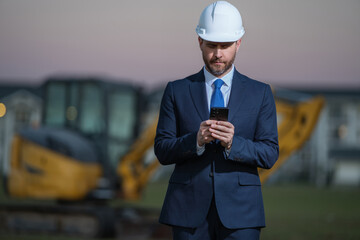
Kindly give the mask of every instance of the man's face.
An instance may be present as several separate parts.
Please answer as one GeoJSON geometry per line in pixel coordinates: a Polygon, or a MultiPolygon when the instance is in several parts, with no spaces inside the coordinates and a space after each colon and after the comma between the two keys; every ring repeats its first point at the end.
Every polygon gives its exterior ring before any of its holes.
{"type": "Polygon", "coordinates": [[[215,76],[220,78],[226,75],[230,70],[235,59],[235,57],[240,45],[241,39],[235,42],[225,42],[221,43],[217,42],[212,42],[204,40],[199,37],[199,45],[202,52],[203,58],[206,68],[209,72],[215,76]]]}

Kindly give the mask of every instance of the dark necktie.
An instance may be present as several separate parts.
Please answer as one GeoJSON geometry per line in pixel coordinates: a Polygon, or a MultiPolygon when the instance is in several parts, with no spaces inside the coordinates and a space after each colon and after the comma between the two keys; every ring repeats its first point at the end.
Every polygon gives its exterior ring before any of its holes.
{"type": "Polygon", "coordinates": [[[223,84],[224,84],[223,80],[219,79],[217,79],[214,83],[215,88],[212,95],[211,100],[210,108],[211,107],[224,107],[224,99],[222,93],[220,89],[223,84]]]}

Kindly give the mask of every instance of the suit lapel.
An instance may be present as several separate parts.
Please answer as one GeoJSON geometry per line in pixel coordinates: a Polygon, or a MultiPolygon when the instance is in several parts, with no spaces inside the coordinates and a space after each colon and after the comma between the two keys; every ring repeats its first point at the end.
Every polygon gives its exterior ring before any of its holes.
{"type": "Polygon", "coordinates": [[[231,91],[228,106],[229,110],[229,114],[228,118],[230,123],[243,102],[246,94],[246,82],[245,80],[240,73],[235,70],[233,78],[231,91]]]}
{"type": "Polygon", "coordinates": [[[203,70],[198,73],[198,74],[194,75],[194,79],[192,79],[191,83],[189,86],[190,93],[192,100],[199,115],[202,121],[208,120],[209,116],[208,105],[207,100],[205,84],[205,79],[204,75],[203,70]]]}

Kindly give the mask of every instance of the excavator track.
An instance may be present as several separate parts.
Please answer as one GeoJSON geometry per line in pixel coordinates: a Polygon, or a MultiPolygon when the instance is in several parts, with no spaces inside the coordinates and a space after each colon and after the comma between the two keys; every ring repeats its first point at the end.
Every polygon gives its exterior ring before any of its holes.
{"type": "Polygon", "coordinates": [[[106,206],[90,206],[68,205],[0,205],[0,236],[3,234],[36,234],[57,235],[73,237],[79,237],[87,239],[96,238],[114,238],[139,240],[154,239],[171,239],[171,233],[157,222],[158,210],[139,209],[129,208],[114,208],[106,206]]]}
{"type": "Polygon", "coordinates": [[[89,238],[113,236],[114,234],[114,229],[113,225],[115,217],[115,212],[106,207],[76,206],[35,205],[0,205],[0,231],[10,233],[39,233],[72,236],[79,236],[89,238]]]}

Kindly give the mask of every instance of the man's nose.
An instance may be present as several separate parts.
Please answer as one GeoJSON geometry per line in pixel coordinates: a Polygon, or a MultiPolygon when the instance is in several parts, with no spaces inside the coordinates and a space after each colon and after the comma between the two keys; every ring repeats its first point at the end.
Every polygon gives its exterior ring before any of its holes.
{"type": "Polygon", "coordinates": [[[222,56],[222,50],[219,48],[215,48],[214,52],[214,56],[218,58],[221,58],[222,56]]]}

